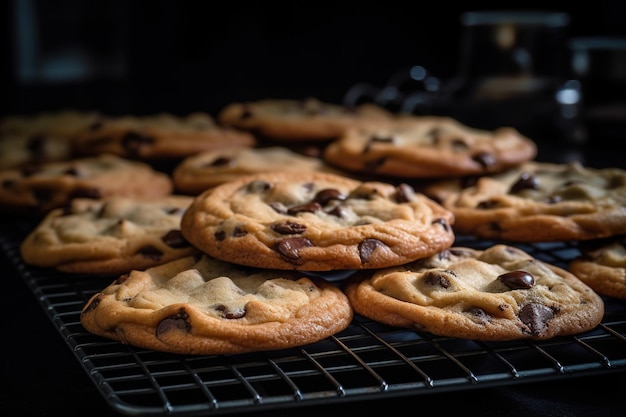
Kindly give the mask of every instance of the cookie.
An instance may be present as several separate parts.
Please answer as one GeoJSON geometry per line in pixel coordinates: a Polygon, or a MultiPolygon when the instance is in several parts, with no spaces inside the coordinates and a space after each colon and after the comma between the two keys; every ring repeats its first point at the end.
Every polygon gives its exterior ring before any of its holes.
{"type": "Polygon", "coordinates": [[[145,161],[180,160],[185,157],[199,152],[226,148],[255,146],[256,140],[250,133],[219,126],[209,114],[198,112],[183,116],[167,113],[139,116],[110,116],[84,130],[74,138],[75,153],[80,156],[91,156],[108,153],[132,159],[145,161]]]}
{"type": "Polygon", "coordinates": [[[450,212],[405,184],[395,186],[381,182],[363,182],[331,173],[282,171],[253,175],[219,185],[197,196],[183,217],[181,224],[182,235],[195,246],[214,257],[229,262],[263,268],[321,271],[378,268],[400,264],[433,254],[450,246],[455,238],[451,228],[454,219],[450,212]]]}
{"type": "Polygon", "coordinates": [[[357,128],[350,129],[326,147],[323,157],[328,164],[353,172],[404,178],[433,178],[478,175],[500,172],[533,159],[537,153],[536,144],[513,128],[504,127],[491,131],[475,129],[447,117],[402,115],[385,123],[371,124],[357,128]]]}
{"type": "Polygon", "coordinates": [[[144,199],[124,197],[112,197],[104,200],[74,199],[68,207],[52,210],[21,243],[20,252],[25,263],[44,268],[55,268],[61,272],[103,275],[114,275],[126,273],[134,269],[141,270],[173,260],[194,254],[198,251],[183,238],[180,229],[180,221],[184,212],[193,200],[190,196],[171,195],[158,198],[144,199]]]}
{"type": "Polygon", "coordinates": [[[527,242],[585,240],[607,237],[626,233],[626,171],[616,168],[595,169],[583,166],[579,162],[557,163],[531,161],[499,174],[453,180],[436,181],[420,190],[440,203],[455,214],[454,231],[461,234],[468,234],[487,239],[527,242]]]}
{"type": "Polygon", "coordinates": [[[235,180],[243,176],[278,170],[299,171],[318,171],[331,172],[336,171],[319,158],[305,155],[281,146],[271,146],[273,147],[225,149],[204,152],[188,157],[175,167],[172,174],[175,187],[178,192],[192,195],[196,195],[207,189],[226,182],[235,180]]]}
{"type": "Polygon", "coordinates": [[[435,255],[401,266],[372,271],[360,271],[345,282],[345,291],[356,313],[387,325],[410,328],[440,336],[489,341],[529,339],[544,339],[581,333],[592,329],[600,323],[604,313],[604,302],[595,292],[572,274],[563,269],[536,259],[518,248],[506,245],[494,245],[482,251],[463,247],[452,247],[435,255]]]}
{"type": "Polygon", "coordinates": [[[580,242],[579,247],[581,254],[570,262],[568,267],[569,271],[575,275],[595,291],[600,294],[606,296],[621,299],[626,299],[626,236],[622,235],[603,239],[592,240],[580,242]]]}
{"type": "Polygon", "coordinates": [[[9,115],[0,119],[0,169],[22,167],[26,165],[68,160],[74,157],[73,142],[73,137],[82,130],[87,128],[102,118],[101,114],[94,112],[86,112],[71,110],[63,110],[54,112],[44,112],[32,115],[9,115]]]}
{"type": "Polygon", "coordinates": [[[78,158],[68,161],[52,162],[21,169],[10,169],[0,170],[0,212],[17,213],[29,216],[38,216],[46,214],[53,209],[63,207],[73,199],[80,197],[98,199],[114,196],[152,197],[164,196],[173,193],[173,182],[167,174],[154,170],[151,166],[139,161],[133,161],[108,154],[95,157],[78,158]]]}
{"type": "Polygon", "coordinates": [[[339,288],[319,278],[308,278],[291,271],[257,270],[220,261],[205,255],[198,257],[187,257],[143,271],[134,271],[121,277],[89,300],[81,312],[80,321],[85,329],[97,335],[146,349],[182,354],[199,355],[228,354],[289,348],[316,342],[343,330],[350,324],[353,314],[347,298],[339,288]]]}
{"type": "Polygon", "coordinates": [[[287,99],[268,99],[251,102],[235,102],[226,106],[219,112],[217,119],[220,124],[233,127],[252,132],[261,138],[284,142],[315,141],[329,141],[338,137],[346,128],[387,119],[391,117],[391,113],[379,106],[367,103],[351,107],[321,101],[315,98],[308,98],[303,100],[287,99]]]}

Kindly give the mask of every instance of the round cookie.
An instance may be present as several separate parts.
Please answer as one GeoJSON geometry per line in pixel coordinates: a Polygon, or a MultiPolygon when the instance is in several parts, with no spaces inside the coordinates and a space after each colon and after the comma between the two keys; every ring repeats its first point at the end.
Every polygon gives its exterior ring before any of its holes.
{"type": "Polygon", "coordinates": [[[0,119],[0,169],[14,168],[35,164],[68,160],[74,157],[73,143],[73,137],[82,130],[87,128],[102,118],[101,114],[94,112],[84,112],[72,110],[63,110],[54,112],[44,112],[32,115],[9,115],[0,119]]]}
{"type": "Polygon", "coordinates": [[[496,245],[481,251],[463,247],[452,247],[437,254],[405,265],[373,271],[360,271],[345,282],[345,291],[356,313],[387,325],[411,328],[441,336],[478,340],[499,341],[525,339],[546,339],[559,336],[578,334],[592,329],[601,322],[604,312],[604,302],[595,292],[572,274],[562,269],[538,260],[521,250],[507,245],[496,245]]]}
{"type": "Polygon", "coordinates": [[[564,164],[531,161],[501,173],[472,178],[436,181],[420,190],[454,213],[455,217],[454,231],[458,233],[475,235],[480,238],[524,242],[586,240],[626,234],[626,171],[616,168],[596,169],[582,166],[578,161],[564,164]]]}
{"type": "Polygon", "coordinates": [[[148,199],[121,197],[111,197],[104,200],[74,199],[69,207],[52,210],[22,242],[20,248],[21,255],[25,263],[46,268],[55,268],[61,272],[103,275],[115,275],[129,272],[134,269],[141,270],[176,259],[194,254],[198,251],[183,238],[180,229],[180,219],[192,200],[190,196],[171,195],[162,197],[148,199]]]}
{"type": "Polygon", "coordinates": [[[580,242],[579,247],[581,254],[578,258],[572,260],[568,267],[569,271],[575,275],[595,291],[602,295],[620,299],[626,299],[626,237],[623,235],[609,238],[580,242]]]}
{"type": "Polygon", "coordinates": [[[98,199],[114,196],[145,197],[158,197],[171,194],[173,190],[173,182],[167,174],[157,171],[143,162],[129,160],[109,154],[105,154],[95,157],[78,158],[68,161],[51,162],[21,169],[10,169],[0,170],[0,211],[32,216],[44,215],[53,209],[63,207],[73,199],[78,197],[98,199]]]}
{"type": "Polygon", "coordinates": [[[433,254],[450,246],[454,241],[451,225],[454,219],[450,212],[405,184],[397,186],[380,182],[364,182],[329,173],[276,171],[249,176],[214,187],[197,196],[183,217],[181,225],[183,236],[201,250],[219,259],[239,264],[265,268],[322,271],[377,268],[400,264],[433,254]]]}
{"type": "Polygon", "coordinates": [[[268,99],[251,102],[235,102],[224,107],[217,116],[219,123],[225,126],[229,126],[249,131],[263,138],[283,142],[318,141],[330,141],[341,135],[346,128],[369,123],[377,123],[391,117],[391,113],[379,106],[367,103],[351,107],[321,101],[315,98],[308,98],[303,100],[289,99],[268,99]]]}
{"type": "Polygon", "coordinates": [[[199,257],[187,257],[143,271],[134,271],[119,278],[101,292],[94,295],[84,306],[80,319],[85,329],[97,335],[147,349],[182,354],[201,355],[228,354],[289,348],[316,342],[345,329],[351,322],[353,313],[347,298],[340,289],[320,278],[308,278],[291,271],[257,270],[219,261],[204,255],[199,257]]]}
{"type": "Polygon", "coordinates": [[[192,195],[196,195],[207,189],[226,182],[235,180],[243,176],[272,171],[279,169],[291,171],[321,171],[330,172],[337,171],[324,163],[321,159],[301,154],[281,146],[272,147],[223,149],[204,152],[186,158],[176,166],[172,174],[175,187],[178,192],[192,195]]]}
{"type": "Polygon", "coordinates": [[[204,151],[236,147],[247,147],[256,145],[256,139],[249,133],[217,125],[211,116],[201,111],[184,116],[178,116],[168,113],[139,116],[110,116],[93,125],[76,136],[74,140],[75,153],[80,156],[91,156],[108,153],[132,159],[147,161],[176,160],[204,151]]]}
{"type": "Polygon", "coordinates": [[[329,164],[353,172],[404,178],[429,178],[477,175],[499,172],[530,160],[536,156],[537,150],[535,143],[512,128],[504,127],[491,131],[482,130],[471,128],[447,117],[402,115],[385,123],[373,124],[350,129],[326,147],[323,157],[329,164]]]}

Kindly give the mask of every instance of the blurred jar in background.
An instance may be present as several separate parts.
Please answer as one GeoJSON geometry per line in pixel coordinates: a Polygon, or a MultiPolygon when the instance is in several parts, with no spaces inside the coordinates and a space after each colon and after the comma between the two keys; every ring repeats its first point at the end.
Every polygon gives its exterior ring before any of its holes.
{"type": "Polygon", "coordinates": [[[622,138],[626,133],[626,37],[579,37],[570,40],[569,45],[571,52],[571,65],[572,75],[580,82],[582,97],[581,115],[578,133],[579,140],[593,143],[609,139],[622,138]]]}
{"type": "Polygon", "coordinates": [[[461,15],[461,37],[459,69],[455,77],[443,83],[432,109],[433,113],[448,115],[472,126],[488,129],[493,129],[502,126],[513,126],[531,138],[569,139],[577,113],[579,102],[578,84],[569,82],[568,36],[569,14],[562,12],[530,11],[470,11],[461,15]]]}

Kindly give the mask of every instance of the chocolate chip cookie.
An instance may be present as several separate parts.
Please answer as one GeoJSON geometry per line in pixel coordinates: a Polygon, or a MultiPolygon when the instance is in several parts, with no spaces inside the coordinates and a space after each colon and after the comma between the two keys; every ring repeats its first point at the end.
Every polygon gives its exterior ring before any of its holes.
{"type": "Polygon", "coordinates": [[[346,128],[388,119],[392,114],[378,105],[367,103],[352,107],[322,101],[316,98],[310,97],[302,100],[292,99],[267,99],[251,102],[235,102],[226,106],[219,112],[217,119],[220,124],[252,132],[260,138],[283,142],[320,141],[329,141],[337,138],[346,128]]]}
{"type": "Polygon", "coordinates": [[[168,195],[173,192],[173,182],[169,175],[154,169],[148,164],[138,161],[134,161],[108,154],[95,157],[78,158],[67,161],[52,162],[25,167],[0,170],[0,211],[28,216],[41,216],[56,208],[64,207],[73,199],[78,197],[97,199],[113,196],[156,197],[168,195]]]}
{"type": "Polygon", "coordinates": [[[411,328],[441,336],[479,340],[499,341],[523,339],[546,339],[559,336],[577,334],[590,330],[600,323],[604,313],[604,302],[594,291],[572,274],[560,268],[534,258],[520,249],[506,245],[495,245],[483,250],[454,246],[435,255],[400,266],[371,271],[359,271],[347,281],[344,289],[356,313],[388,325],[411,328]]]}
{"type": "Polygon", "coordinates": [[[293,271],[259,270],[223,262],[202,254],[197,257],[186,257],[143,271],[133,271],[120,277],[102,291],[91,297],[82,310],[80,320],[85,329],[97,335],[147,349],[181,354],[198,355],[227,354],[289,348],[316,342],[343,330],[351,323],[353,312],[347,298],[340,289],[320,278],[307,278],[293,271]]]}
{"type": "Polygon", "coordinates": [[[526,242],[585,240],[607,237],[626,233],[626,171],[618,168],[596,169],[584,166],[577,162],[565,163],[554,163],[531,161],[498,174],[434,182],[421,190],[455,214],[455,232],[490,239],[526,242]]]}
{"type": "Polygon", "coordinates": [[[580,242],[579,247],[581,252],[580,256],[570,262],[568,269],[572,273],[598,293],[607,296],[620,299],[626,299],[626,235],[621,235],[608,238],[580,242]]]}
{"type": "Polygon", "coordinates": [[[146,199],[122,197],[112,197],[102,200],[74,199],[68,207],[52,210],[22,242],[20,249],[23,260],[28,264],[46,268],[55,268],[61,272],[103,275],[115,275],[129,272],[134,269],[144,269],[196,253],[196,249],[182,237],[180,230],[180,219],[192,200],[191,196],[170,195],[162,197],[146,199]]]}
{"type": "Polygon", "coordinates": [[[447,117],[402,115],[382,123],[372,124],[350,129],[326,147],[323,156],[329,164],[352,172],[404,178],[436,178],[486,174],[499,172],[533,159],[537,153],[537,148],[534,142],[511,127],[504,127],[491,131],[481,130],[469,127],[447,117]]]}
{"type": "Polygon", "coordinates": [[[239,264],[265,268],[322,271],[377,268],[401,264],[433,254],[450,246],[455,237],[451,227],[454,219],[450,212],[406,184],[396,186],[381,182],[363,182],[334,174],[318,172],[291,172],[282,171],[253,175],[219,185],[197,196],[183,217],[181,225],[183,236],[201,250],[219,259],[239,264]]]}

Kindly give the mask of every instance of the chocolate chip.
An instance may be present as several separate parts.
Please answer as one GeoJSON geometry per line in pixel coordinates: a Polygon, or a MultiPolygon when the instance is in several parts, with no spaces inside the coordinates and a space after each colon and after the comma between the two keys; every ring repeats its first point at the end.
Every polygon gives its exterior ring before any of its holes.
{"type": "Polygon", "coordinates": [[[347,209],[346,207],[341,205],[337,205],[332,209],[327,212],[327,214],[342,218],[345,216],[347,209]]]}
{"type": "Polygon", "coordinates": [[[359,243],[358,248],[360,258],[362,264],[369,262],[371,255],[377,247],[385,247],[386,245],[381,241],[377,239],[369,238],[359,243]]]}
{"type": "Polygon", "coordinates": [[[396,202],[400,203],[404,203],[412,201],[415,199],[415,192],[413,188],[409,185],[405,183],[400,183],[396,188],[396,192],[395,196],[396,202]]]}
{"type": "Polygon", "coordinates": [[[300,257],[299,253],[300,249],[313,246],[312,242],[308,239],[300,237],[293,237],[291,238],[286,238],[279,241],[276,245],[276,250],[287,260],[291,262],[298,261],[300,257]]]}
{"type": "Polygon", "coordinates": [[[513,289],[529,289],[533,287],[535,283],[534,278],[531,274],[525,271],[513,271],[503,274],[499,275],[497,279],[504,283],[508,288],[513,289]]]}
{"type": "Polygon", "coordinates": [[[76,167],[69,167],[62,172],[64,173],[62,174],[76,177],[80,177],[81,175],[81,174],[80,170],[76,167]]]}
{"type": "Polygon", "coordinates": [[[272,185],[268,182],[263,180],[255,180],[248,183],[247,188],[248,191],[254,193],[262,193],[267,191],[271,189],[272,185]]]}
{"type": "Polygon", "coordinates": [[[215,159],[209,164],[206,165],[215,167],[222,166],[231,166],[235,165],[235,161],[234,159],[222,156],[215,159]]]}
{"type": "Polygon", "coordinates": [[[150,245],[146,245],[138,250],[137,253],[141,255],[146,258],[152,259],[156,261],[157,261],[162,257],[163,253],[163,252],[153,246],[150,245]]]}
{"type": "Polygon", "coordinates": [[[335,200],[342,201],[346,200],[347,196],[336,189],[323,189],[316,193],[315,197],[314,197],[313,201],[318,203],[325,206],[328,202],[335,200]]]}
{"type": "Polygon", "coordinates": [[[363,150],[363,153],[368,153],[371,148],[374,145],[378,143],[391,144],[393,144],[394,140],[395,139],[391,136],[382,136],[378,135],[374,134],[376,135],[371,136],[369,140],[366,144],[363,150]]]}
{"type": "Polygon", "coordinates": [[[479,209],[493,209],[498,207],[500,203],[496,200],[483,200],[478,203],[476,207],[479,209]]]}
{"type": "Polygon", "coordinates": [[[496,160],[493,155],[489,154],[485,152],[481,152],[477,154],[472,156],[472,159],[479,163],[480,164],[485,168],[489,168],[495,165],[496,160]]]}
{"type": "Polygon", "coordinates": [[[127,151],[129,155],[135,156],[140,155],[142,148],[152,145],[155,141],[155,139],[136,132],[131,131],[124,135],[121,141],[122,147],[127,151]]]}
{"type": "Polygon", "coordinates": [[[450,282],[448,278],[444,274],[433,271],[428,271],[424,274],[423,279],[426,284],[440,287],[446,289],[450,287],[450,282]]]}
{"type": "Polygon", "coordinates": [[[285,221],[286,222],[276,223],[270,226],[271,229],[276,232],[282,234],[300,234],[306,231],[306,226],[295,222],[285,221]]]}
{"type": "Polygon", "coordinates": [[[313,213],[322,209],[321,205],[319,203],[315,202],[311,202],[309,203],[291,207],[287,210],[287,213],[291,215],[295,215],[299,213],[304,212],[313,213]]]}
{"type": "Polygon", "coordinates": [[[539,183],[538,179],[534,176],[524,171],[517,180],[511,187],[509,191],[510,194],[515,194],[520,192],[524,190],[535,190],[539,188],[539,183]]]}
{"type": "Polygon", "coordinates": [[[168,246],[174,248],[182,248],[190,246],[190,244],[183,236],[180,230],[171,230],[162,237],[162,241],[168,246]]]}
{"type": "Polygon", "coordinates": [[[269,203],[270,207],[275,211],[280,214],[286,214],[288,209],[287,208],[283,203],[279,202],[271,202],[273,203],[269,203]]]}
{"type": "Polygon", "coordinates": [[[85,307],[81,313],[81,314],[85,314],[91,311],[95,310],[100,303],[105,294],[101,293],[98,293],[95,297],[94,296],[86,307],[85,305],[85,307]]]}
{"type": "Polygon", "coordinates": [[[486,323],[490,320],[490,315],[483,310],[483,309],[477,307],[473,307],[466,310],[466,313],[470,315],[470,316],[481,324],[486,323]]]}
{"type": "Polygon", "coordinates": [[[236,226],[233,231],[233,237],[242,237],[246,235],[248,233],[243,226],[236,226]]]}
{"type": "Polygon", "coordinates": [[[376,171],[380,167],[386,162],[387,158],[383,157],[370,161],[366,161],[364,165],[365,169],[369,171],[376,171]]]}
{"type": "Polygon", "coordinates": [[[221,241],[225,240],[226,236],[226,235],[225,231],[218,231],[214,233],[214,235],[217,241],[221,241]]]}
{"type": "Polygon", "coordinates": [[[177,314],[169,316],[160,321],[157,326],[156,331],[156,337],[160,337],[161,334],[175,330],[179,330],[187,332],[191,332],[191,325],[189,322],[189,316],[186,312],[184,308],[181,308],[177,314]]]}
{"type": "Polygon", "coordinates": [[[441,225],[444,229],[445,231],[450,232],[452,231],[452,229],[448,222],[444,219],[440,218],[438,218],[434,220],[433,219],[432,224],[437,224],[441,225]]]}
{"type": "Polygon", "coordinates": [[[547,325],[547,322],[554,317],[554,311],[550,308],[542,304],[536,303],[529,303],[520,310],[519,317],[522,322],[529,327],[532,335],[535,336],[543,333],[547,325]]]}
{"type": "Polygon", "coordinates": [[[231,310],[226,306],[222,304],[219,304],[214,307],[214,309],[219,312],[223,318],[230,319],[238,319],[244,317],[246,313],[245,309],[241,309],[231,310]]]}
{"type": "Polygon", "coordinates": [[[45,138],[41,135],[37,135],[29,138],[28,142],[26,146],[27,149],[33,156],[38,158],[43,156],[44,152],[45,138]]]}

